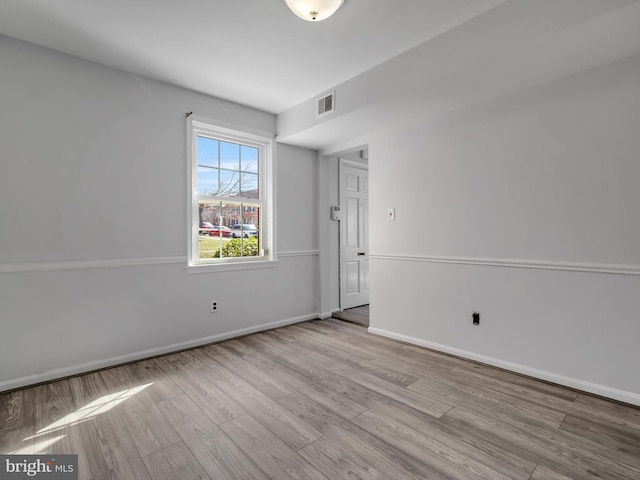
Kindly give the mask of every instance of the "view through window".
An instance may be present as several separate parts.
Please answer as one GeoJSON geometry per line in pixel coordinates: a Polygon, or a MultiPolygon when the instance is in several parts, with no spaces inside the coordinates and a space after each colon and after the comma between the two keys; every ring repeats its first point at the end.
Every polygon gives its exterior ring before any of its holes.
{"type": "Polygon", "coordinates": [[[192,202],[192,241],[191,264],[215,263],[267,259],[268,243],[268,223],[264,217],[268,197],[266,175],[270,151],[270,140],[214,127],[194,121],[192,129],[192,165],[193,169],[192,202]]]}

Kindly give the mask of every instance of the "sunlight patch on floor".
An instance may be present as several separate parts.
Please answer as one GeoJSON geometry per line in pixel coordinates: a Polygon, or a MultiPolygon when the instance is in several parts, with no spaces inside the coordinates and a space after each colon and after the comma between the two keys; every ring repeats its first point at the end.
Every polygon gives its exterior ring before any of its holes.
{"type": "Polygon", "coordinates": [[[145,389],[154,383],[149,383],[129,389],[106,395],[63,417],[38,431],[35,435],[29,436],[23,439],[23,443],[31,440],[35,440],[35,448],[31,445],[15,451],[10,454],[29,454],[34,452],[39,453],[47,451],[49,447],[64,438],[66,435],[49,436],[59,432],[64,432],[66,428],[81,423],[111,410],[145,389]]]}

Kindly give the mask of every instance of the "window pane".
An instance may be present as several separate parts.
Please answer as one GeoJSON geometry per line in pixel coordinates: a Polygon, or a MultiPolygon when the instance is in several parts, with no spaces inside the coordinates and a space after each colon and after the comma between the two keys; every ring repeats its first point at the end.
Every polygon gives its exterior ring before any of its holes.
{"type": "Polygon", "coordinates": [[[199,225],[198,252],[198,259],[204,259],[219,258],[224,245],[229,241],[230,230],[226,227],[222,226],[223,216],[223,207],[221,203],[209,203],[199,202],[199,225]]]}
{"type": "Polygon", "coordinates": [[[202,167],[198,166],[197,171],[197,193],[207,195],[217,194],[219,185],[218,182],[218,174],[219,170],[216,168],[202,167]]]}
{"type": "Polygon", "coordinates": [[[222,210],[223,220],[223,224],[228,227],[232,227],[234,225],[241,223],[241,216],[236,204],[224,204],[222,210]]]}
{"type": "Polygon", "coordinates": [[[198,241],[199,253],[198,258],[201,260],[216,258],[220,258],[220,252],[224,249],[224,245],[230,240],[227,238],[204,236],[199,236],[198,241]]]}
{"type": "Polygon", "coordinates": [[[258,174],[242,173],[241,176],[241,191],[240,196],[247,198],[259,198],[258,181],[258,174]]]}
{"type": "Polygon", "coordinates": [[[190,231],[189,266],[224,263],[230,265],[242,263],[242,257],[255,257],[250,260],[261,260],[270,258],[271,224],[267,222],[270,231],[261,232],[261,209],[266,208],[265,212],[272,211],[269,203],[270,175],[263,178],[259,176],[272,171],[271,158],[272,140],[218,128],[214,125],[208,125],[197,119],[191,125],[191,135],[195,136],[191,155],[192,174],[188,180],[193,183],[192,223],[190,231]]]}
{"type": "Polygon", "coordinates": [[[234,170],[240,170],[240,145],[226,142],[220,142],[220,167],[225,169],[234,170]]]}
{"type": "Polygon", "coordinates": [[[219,195],[224,196],[235,197],[239,195],[240,191],[240,173],[236,171],[230,171],[220,170],[220,186],[219,195]]]}
{"type": "Polygon", "coordinates": [[[197,164],[203,166],[218,167],[218,141],[204,137],[197,137],[197,164]]]}
{"type": "Polygon", "coordinates": [[[200,224],[201,230],[203,226],[207,229],[206,234],[215,236],[219,236],[216,229],[220,224],[222,207],[220,202],[212,203],[208,203],[200,202],[199,206],[200,224]]]}
{"type": "Polygon", "coordinates": [[[244,146],[244,144],[241,148],[241,170],[247,172],[258,173],[258,149],[254,147],[244,146]]]}
{"type": "Polygon", "coordinates": [[[227,245],[222,249],[223,257],[252,257],[260,255],[260,207],[256,205],[252,205],[237,203],[226,203],[223,209],[226,213],[225,218],[225,222],[229,222],[231,233],[231,238],[227,245]]]}
{"type": "Polygon", "coordinates": [[[259,234],[260,224],[260,207],[253,205],[246,205],[246,203],[243,207],[243,223],[246,225],[254,225],[258,231],[257,233],[259,234]]]}

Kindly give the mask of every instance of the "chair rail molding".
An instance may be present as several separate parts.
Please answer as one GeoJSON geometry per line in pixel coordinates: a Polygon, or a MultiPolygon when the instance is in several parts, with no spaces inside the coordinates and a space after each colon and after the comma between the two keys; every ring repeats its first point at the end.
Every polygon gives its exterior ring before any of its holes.
{"type": "Polygon", "coordinates": [[[608,264],[573,262],[567,262],[544,260],[493,258],[470,257],[437,256],[421,255],[371,254],[369,259],[380,260],[424,262],[431,263],[441,263],[486,266],[509,268],[519,268],[568,271],[609,274],[640,276],[640,265],[608,264]]]}

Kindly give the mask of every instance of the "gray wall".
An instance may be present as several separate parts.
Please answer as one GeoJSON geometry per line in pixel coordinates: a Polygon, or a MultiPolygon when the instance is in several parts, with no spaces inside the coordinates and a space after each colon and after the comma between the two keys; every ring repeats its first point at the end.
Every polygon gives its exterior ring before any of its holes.
{"type": "Polygon", "coordinates": [[[187,228],[187,173],[185,111],[266,132],[275,132],[275,116],[132,75],[12,39],[0,36],[0,263],[0,390],[272,326],[314,317],[318,314],[319,273],[317,235],[318,153],[285,145],[278,145],[276,205],[279,264],[274,268],[237,272],[186,274],[187,228]],[[208,313],[211,299],[220,302],[219,314],[208,313]]]}
{"type": "Polygon", "coordinates": [[[442,118],[370,137],[372,330],[640,405],[640,378],[635,367],[640,364],[640,224],[637,212],[640,201],[640,56],[561,79],[536,88],[449,114],[442,118]],[[395,206],[397,222],[386,222],[385,210],[395,206]],[[481,326],[472,327],[471,312],[481,312],[481,326]]]}
{"type": "MultiPolygon", "coordinates": [[[[255,271],[192,275],[185,273],[187,234],[185,131],[185,111],[273,133],[276,119],[271,115],[104,67],[0,36],[0,390],[327,313],[337,305],[335,225],[328,220],[328,206],[336,201],[337,158],[319,164],[316,152],[278,145],[276,207],[279,266],[255,271]],[[220,313],[209,314],[209,301],[220,301],[220,313]]],[[[640,226],[637,219],[640,137],[640,59],[635,57],[429,121],[368,137],[371,192],[371,330],[635,403],[640,405],[640,380],[633,367],[640,363],[640,321],[640,226]],[[482,313],[481,327],[471,327],[471,311],[482,313]],[[387,223],[385,210],[395,206],[397,222],[387,223]]]]}

